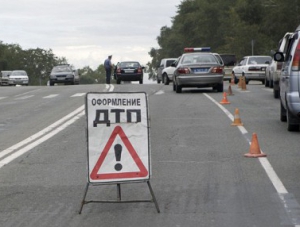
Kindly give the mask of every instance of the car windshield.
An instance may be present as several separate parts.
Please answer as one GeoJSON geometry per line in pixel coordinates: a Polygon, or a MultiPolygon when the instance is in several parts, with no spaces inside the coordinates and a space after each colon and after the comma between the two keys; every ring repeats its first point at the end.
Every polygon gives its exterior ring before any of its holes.
{"type": "Polygon", "coordinates": [[[25,71],[13,71],[11,75],[27,75],[25,71]]]}
{"type": "Polygon", "coordinates": [[[207,63],[220,64],[217,59],[216,57],[211,54],[190,54],[183,56],[182,62],[183,64],[196,63],[202,63],[200,64],[207,63]]]}
{"type": "Polygon", "coordinates": [[[249,57],[248,62],[249,65],[262,64],[266,64],[268,62],[269,64],[272,60],[272,58],[267,56],[265,57],[249,57]]]}
{"type": "Polygon", "coordinates": [[[121,62],[120,65],[120,67],[125,68],[130,67],[134,67],[135,68],[139,67],[139,63],[137,62],[121,62]]]}
{"type": "Polygon", "coordinates": [[[53,68],[52,72],[72,72],[71,68],[67,66],[57,66],[53,68]]]}

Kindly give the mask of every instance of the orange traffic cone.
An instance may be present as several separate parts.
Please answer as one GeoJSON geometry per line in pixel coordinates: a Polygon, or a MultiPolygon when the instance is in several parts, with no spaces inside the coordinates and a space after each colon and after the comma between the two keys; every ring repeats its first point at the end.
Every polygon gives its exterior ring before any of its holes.
{"type": "Polygon", "coordinates": [[[231,75],[231,82],[230,83],[231,85],[235,85],[235,80],[233,72],[231,75]]]}
{"type": "Polygon", "coordinates": [[[262,153],[260,149],[260,147],[258,143],[257,135],[258,134],[254,133],[252,135],[252,141],[250,146],[249,153],[247,153],[243,156],[248,157],[256,158],[259,157],[266,157],[266,154],[262,153]]]}
{"type": "Polygon", "coordinates": [[[229,85],[228,90],[227,94],[228,92],[228,95],[234,95],[231,88],[231,85],[229,85]]]}
{"type": "Polygon", "coordinates": [[[235,126],[243,126],[243,122],[242,124],[239,114],[239,111],[237,107],[235,110],[234,119],[233,123],[230,125],[235,126]]]}
{"type": "Polygon", "coordinates": [[[247,90],[246,85],[246,80],[244,76],[243,77],[241,85],[241,90],[247,90]]]}
{"type": "Polygon", "coordinates": [[[227,96],[226,92],[223,92],[223,98],[221,102],[219,103],[222,104],[229,104],[231,103],[227,100],[227,96]]]}

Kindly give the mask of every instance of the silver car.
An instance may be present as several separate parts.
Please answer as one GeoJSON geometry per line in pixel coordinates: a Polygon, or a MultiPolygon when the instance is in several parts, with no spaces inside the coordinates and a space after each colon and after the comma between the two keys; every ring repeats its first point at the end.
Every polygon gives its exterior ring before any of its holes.
{"type": "Polygon", "coordinates": [[[24,85],[28,86],[29,82],[29,78],[26,72],[27,71],[21,70],[13,70],[11,74],[9,75],[8,84],[12,86],[20,85],[24,85]]]}
{"type": "Polygon", "coordinates": [[[300,121],[300,25],[293,34],[289,37],[288,41],[287,49],[286,53],[278,51],[274,55],[274,59],[279,62],[283,62],[281,73],[279,80],[280,92],[280,101],[281,105],[280,112],[280,121],[287,121],[287,131],[299,131],[300,121]]]}
{"type": "Polygon", "coordinates": [[[185,48],[185,53],[181,57],[176,66],[173,77],[173,90],[177,93],[182,93],[182,88],[191,87],[195,87],[199,88],[204,87],[211,87],[219,92],[223,92],[223,67],[219,60],[214,53],[210,53],[210,48],[185,48]]]}

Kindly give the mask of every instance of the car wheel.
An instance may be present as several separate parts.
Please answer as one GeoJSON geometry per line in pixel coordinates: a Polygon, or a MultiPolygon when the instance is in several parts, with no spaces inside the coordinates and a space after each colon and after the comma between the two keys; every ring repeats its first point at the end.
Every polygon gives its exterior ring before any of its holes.
{"type": "Polygon", "coordinates": [[[223,92],[223,83],[221,83],[213,87],[214,90],[217,90],[217,92],[223,92]]]}
{"type": "Polygon", "coordinates": [[[54,86],[54,83],[52,82],[48,83],[51,85],[49,86],[54,86]]]}
{"type": "Polygon", "coordinates": [[[140,79],[139,82],[139,84],[143,84],[143,79],[140,79]]]}
{"type": "Polygon", "coordinates": [[[164,74],[163,77],[164,85],[169,85],[169,80],[167,74],[164,74]]]}
{"type": "Polygon", "coordinates": [[[176,89],[176,86],[174,80],[173,82],[173,91],[177,90],[176,89]]]}
{"type": "Polygon", "coordinates": [[[265,87],[269,87],[269,81],[266,77],[265,80],[265,87]]]}
{"type": "Polygon", "coordinates": [[[291,122],[291,118],[293,118],[293,117],[289,110],[287,108],[287,130],[290,131],[299,131],[299,124],[292,124],[291,122]]]}
{"type": "Polygon", "coordinates": [[[261,81],[263,85],[265,84],[265,80],[263,80],[261,81]]]}
{"type": "Polygon", "coordinates": [[[270,82],[269,87],[272,88],[273,88],[273,80],[270,80],[270,82]]]}
{"type": "Polygon", "coordinates": [[[239,81],[237,77],[236,77],[234,72],[232,72],[232,74],[234,78],[234,83],[237,84],[238,84],[238,80],[239,81]]]}
{"type": "Polygon", "coordinates": [[[275,99],[278,99],[280,94],[280,91],[275,89],[273,89],[273,95],[275,99]]]}
{"type": "Polygon", "coordinates": [[[182,91],[182,86],[180,85],[176,85],[176,93],[181,93],[182,91]]]}
{"type": "Polygon", "coordinates": [[[286,122],[287,120],[286,111],[282,104],[281,100],[280,102],[280,121],[282,122],[286,122]]]}
{"type": "Polygon", "coordinates": [[[118,83],[116,84],[118,84],[122,83],[121,82],[120,78],[119,80],[118,78],[116,82],[118,83]]]}

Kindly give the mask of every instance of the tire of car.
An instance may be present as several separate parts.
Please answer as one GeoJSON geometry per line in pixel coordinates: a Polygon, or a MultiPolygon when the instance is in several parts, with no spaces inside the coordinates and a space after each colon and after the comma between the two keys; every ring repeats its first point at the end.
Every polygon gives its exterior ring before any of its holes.
{"type": "Polygon", "coordinates": [[[117,78],[116,83],[119,84],[121,83],[121,80],[117,78]]]}
{"type": "Polygon", "coordinates": [[[280,121],[282,122],[286,122],[287,120],[286,111],[282,104],[281,100],[280,102],[280,121]]]}
{"type": "Polygon", "coordinates": [[[278,90],[273,89],[273,95],[275,99],[278,99],[280,94],[280,91],[278,90]]]}
{"type": "Polygon", "coordinates": [[[49,85],[52,86],[54,86],[54,83],[50,81],[49,85]]]}
{"type": "Polygon", "coordinates": [[[293,124],[290,122],[292,117],[293,117],[289,110],[287,108],[287,130],[290,131],[299,131],[299,124],[293,124]]]}
{"type": "Polygon", "coordinates": [[[265,84],[265,80],[263,80],[261,81],[263,85],[265,84]]]}
{"type": "Polygon", "coordinates": [[[265,87],[269,87],[269,81],[266,77],[265,80],[265,87]]]}
{"type": "Polygon", "coordinates": [[[217,92],[223,92],[223,83],[221,83],[213,87],[213,90],[217,90],[217,92]]]}
{"type": "Polygon", "coordinates": [[[235,75],[235,73],[233,71],[232,74],[234,78],[234,83],[237,84],[238,84],[238,80],[239,81],[235,75]]]}
{"type": "Polygon", "coordinates": [[[177,90],[176,89],[175,82],[173,80],[173,91],[177,90]]]}
{"type": "Polygon", "coordinates": [[[273,80],[270,80],[270,82],[269,87],[272,88],[273,88],[273,80]]]}
{"type": "Polygon", "coordinates": [[[169,80],[167,74],[165,74],[167,73],[163,74],[163,77],[164,85],[169,85],[169,80]]]}
{"type": "Polygon", "coordinates": [[[177,84],[178,83],[174,82],[175,86],[175,89],[176,93],[181,93],[182,91],[182,86],[177,84]]]}
{"type": "Polygon", "coordinates": [[[139,82],[139,84],[143,84],[143,79],[140,79],[139,82]]]}

